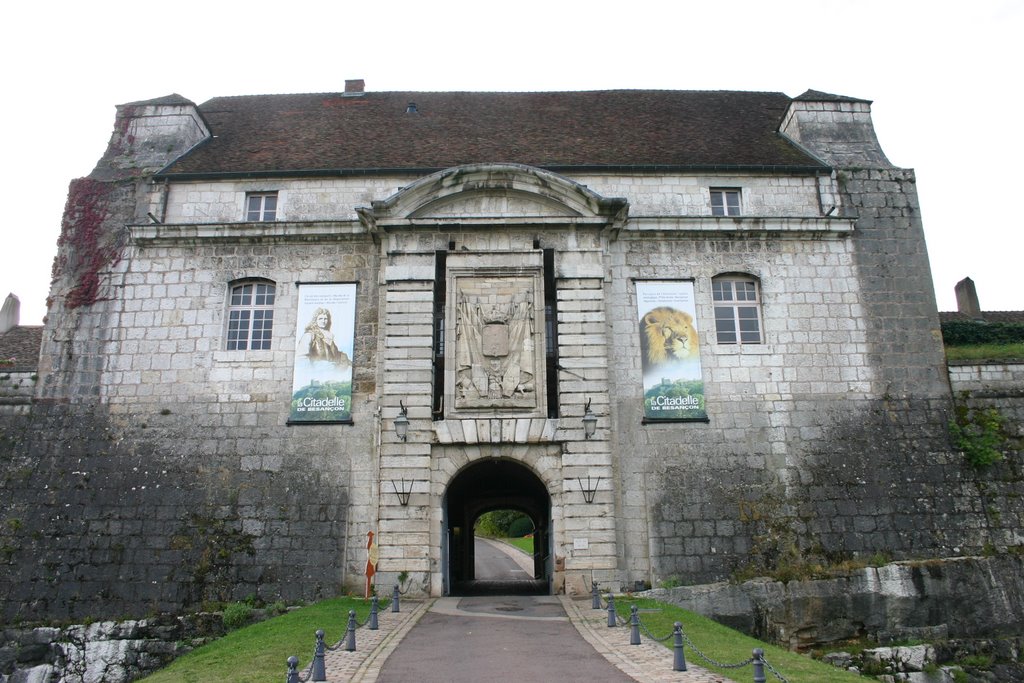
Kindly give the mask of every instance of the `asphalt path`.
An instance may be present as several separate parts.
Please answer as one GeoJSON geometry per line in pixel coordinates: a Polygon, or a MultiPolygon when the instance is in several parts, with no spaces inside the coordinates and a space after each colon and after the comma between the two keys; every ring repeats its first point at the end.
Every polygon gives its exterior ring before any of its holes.
{"type": "Polygon", "coordinates": [[[442,599],[416,623],[385,662],[377,679],[378,683],[408,683],[413,681],[431,683],[496,683],[513,680],[540,682],[549,681],[586,681],[590,683],[625,683],[633,680],[609,662],[584,640],[568,619],[559,601],[554,596],[481,596],[442,599]]]}
{"type": "Polygon", "coordinates": [[[513,581],[532,580],[533,576],[524,570],[508,553],[503,551],[492,543],[476,536],[475,541],[475,579],[486,581],[513,581]]]}

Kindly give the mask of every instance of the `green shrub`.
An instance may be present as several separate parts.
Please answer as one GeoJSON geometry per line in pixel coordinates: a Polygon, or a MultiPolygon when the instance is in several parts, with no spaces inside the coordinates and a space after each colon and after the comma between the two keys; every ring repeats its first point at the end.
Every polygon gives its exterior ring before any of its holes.
{"type": "Polygon", "coordinates": [[[949,423],[950,433],[957,448],[963,451],[968,462],[975,467],[985,467],[1002,459],[1002,449],[1005,444],[1003,429],[1004,418],[996,408],[972,409],[960,404],[956,409],[956,418],[949,423]]]}
{"type": "Polygon", "coordinates": [[[994,662],[994,658],[990,655],[978,654],[964,656],[958,663],[962,666],[983,669],[987,669],[991,667],[994,662]]]}
{"type": "Polygon", "coordinates": [[[225,627],[228,631],[236,630],[249,623],[252,617],[252,608],[247,604],[240,602],[229,604],[224,610],[222,616],[222,620],[225,627]]]}
{"type": "MultiPolygon", "coordinates": [[[[526,519],[529,523],[529,518],[521,512],[514,510],[507,509],[490,511],[479,516],[474,526],[474,532],[479,535],[493,537],[515,537],[510,531],[511,525],[520,519],[526,519]]],[[[532,529],[532,522],[527,532],[532,529]]]]}
{"type": "Polygon", "coordinates": [[[513,520],[508,529],[508,537],[515,538],[521,538],[533,532],[534,526],[529,517],[523,516],[513,520]]]}
{"type": "Polygon", "coordinates": [[[950,346],[960,346],[976,344],[1010,344],[1024,342],[1024,323],[989,323],[977,321],[952,321],[941,324],[941,328],[944,344],[950,346]]]}

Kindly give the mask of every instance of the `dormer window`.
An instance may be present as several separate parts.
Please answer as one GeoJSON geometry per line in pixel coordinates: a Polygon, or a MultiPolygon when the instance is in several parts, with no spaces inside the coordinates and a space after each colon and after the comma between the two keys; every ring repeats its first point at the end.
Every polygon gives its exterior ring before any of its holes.
{"type": "Polygon", "coordinates": [[[741,212],[740,209],[740,190],[732,188],[712,188],[710,191],[711,207],[713,216],[739,216],[741,212]]]}
{"type": "Polygon", "coordinates": [[[250,222],[267,222],[276,220],[278,197],[278,192],[255,192],[246,194],[246,220],[250,222]]]}

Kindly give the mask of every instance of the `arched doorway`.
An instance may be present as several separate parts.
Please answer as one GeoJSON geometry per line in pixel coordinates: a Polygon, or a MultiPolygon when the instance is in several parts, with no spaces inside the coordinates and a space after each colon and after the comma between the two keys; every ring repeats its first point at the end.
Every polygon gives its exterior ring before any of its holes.
{"type": "Polygon", "coordinates": [[[512,460],[488,459],[469,465],[453,478],[445,493],[442,538],[444,593],[454,595],[494,591],[517,593],[550,593],[552,572],[550,545],[551,529],[551,499],[543,482],[528,468],[512,460]],[[484,586],[475,576],[475,549],[473,527],[478,517],[488,511],[506,509],[519,511],[530,517],[534,526],[533,576],[521,581],[507,582],[500,586],[484,586]]]}

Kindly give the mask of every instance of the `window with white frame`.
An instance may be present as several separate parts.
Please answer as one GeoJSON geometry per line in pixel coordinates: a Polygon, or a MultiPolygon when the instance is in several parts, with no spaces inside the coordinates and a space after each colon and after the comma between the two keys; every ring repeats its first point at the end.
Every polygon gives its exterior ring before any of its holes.
{"type": "Polygon", "coordinates": [[[232,284],[229,295],[226,346],[226,350],[267,350],[271,348],[271,339],[273,323],[273,310],[276,288],[274,282],[261,280],[250,280],[232,284]]]}
{"type": "Polygon", "coordinates": [[[722,344],[757,344],[762,343],[761,305],[758,281],[750,276],[736,275],[722,275],[712,279],[712,287],[717,343],[722,344]]]}
{"type": "Polygon", "coordinates": [[[261,222],[276,221],[278,197],[278,192],[255,192],[246,194],[246,221],[255,222],[261,222]]]}
{"type": "Polygon", "coordinates": [[[740,203],[740,190],[729,188],[712,188],[710,192],[712,215],[717,216],[737,216],[741,214],[740,203]]]}

